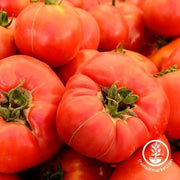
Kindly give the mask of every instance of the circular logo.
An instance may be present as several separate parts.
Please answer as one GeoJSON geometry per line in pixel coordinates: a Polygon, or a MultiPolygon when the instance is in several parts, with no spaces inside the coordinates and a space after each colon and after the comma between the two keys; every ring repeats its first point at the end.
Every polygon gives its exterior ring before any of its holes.
{"type": "Polygon", "coordinates": [[[142,155],[144,160],[148,165],[156,167],[159,166],[163,165],[168,159],[169,155],[169,150],[166,144],[160,140],[152,140],[147,143],[146,143],[144,147],[143,146],[142,155]]]}

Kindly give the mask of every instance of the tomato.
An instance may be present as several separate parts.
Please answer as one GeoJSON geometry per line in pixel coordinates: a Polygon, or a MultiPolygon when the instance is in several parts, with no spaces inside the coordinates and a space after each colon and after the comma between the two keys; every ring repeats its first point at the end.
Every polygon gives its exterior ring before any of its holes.
{"type": "Polygon", "coordinates": [[[75,74],[82,65],[84,63],[90,59],[97,54],[98,54],[98,51],[94,49],[83,49],[79,51],[77,55],[73,60],[66,64],[55,69],[55,71],[64,84],[66,84],[66,83],[71,76],[75,74]]]}
{"type": "Polygon", "coordinates": [[[14,40],[13,30],[9,30],[8,28],[10,25],[11,20],[9,21],[8,22],[8,17],[7,12],[3,11],[1,11],[0,14],[1,15],[0,20],[0,43],[1,41],[0,46],[0,59],[2,59],[9,56],[16,54],[16,49],[17,51],[14,40]]]}
{"type": "Polygon", "coordinates": [[[30,5],[30,0],[1,0],[0,3],[0,9],[3,10],[7,11],[9,16],[17,17],[20,12],[29,5],[30,5]]]}
{"type": "Polygon", "coordinates": [[[128,39],[123,43],[124,47],[127,49],[136,51],[140,51],[146,40],[147,35],[148,37],[147,31],[144,24],[143,17],[143,12],[141,9],[134,5],[129,3],[125,3],[123,2],[121,3],[116,3],[116,7],[121,11],[128,25],[129,29],[128,39]]]}
{"type": "MultiPolygon", "coordinates": [[[[150,180],[154,179],[169,180],[178,180],[180,176],[180,168],[173,162],[174,161],[168,160],[163,164],[159,166],[155,167],[147,164],[143,159],[142,154],[142,149],[139,149],[137,152],[125,161],[119,164],[113,174],[110,180],[150,180]],[[144,166],[144,167],[142,166],[143,164],[144,166]],[[142,162],[139,161],[141,160],[142,162]]],[[[161,144],[159,142],[160,147],[160,151],[159,156],[163,158],[164,154],[164,147],[166,146],[161,146],[161,144]]],[[[150,151],[149,149],[150,153],[153,153],[150,151]]],[[[170,160],[170,156],[169,154],[169,158],[170,160]]],[[[145,154],[147,152],[146,150],[145,154]]],[[[156,144],[151,144],[154,145],[156,144]]]]}
{"type": "Polygon", "coordinates": [[[134,151],[150,139],[155,138],[165,131],[169,114],[169,106],[167,98],[164,92],[160,86],[152,76],[145,72],[129,57],[123,54],[107,52],[103,52],[98,54],[82,65],[78,73],[70,78],[66,85],[66,91],[58,108],[56,121],[58,133],[62,140],[77,151],[87,156],[92,157],[107,162],[118,162],[123,160],[130,156],[134,151]]]}
{"type": "Polygon", "coordinates": [[[172,153],[172,158],[175,163],[180,167],[180,151],[177,151],[172,153]]]}
{"type": "Polygon", "coordinates": [[[92,15],[86,11],[82,9],[78,8],[75,8],[77,12],[78,13],[82,23],[83,29],[83,38],[81,46],[81,49],[97,49],[99,44],[100,38],[100,32],[99,27],[96,21],[92,15]]]}
{"type": "Polygon", "coordinates": [[[64,87],[62,83],[51,68],[46,64],[32,57],[23,55],[16,55],[0,60],[0,74],[1,78],[0,83],[0,100],[1,104],[0,113],[0,165],[0,173],[13,173],[21,171],[37,165],[51,157],[59,149],[61,142],[56,131],[55,118],[58,104],[64,91],[64,87]]]}
{"type": "Polygon", "coordinates": [[[51,66],[56,67],[66,63],[75,57],[80,48],[82,39],[82,25],[79,17],[76,11],[71,6],[63,5],[35,3],[25,9],[18,17],[16,22],[15,37],[15,41],[18,48],[21,53],[24,54],[33,56],[45,62],[51,66]]]}
{"type": "Polygon", "coordinates": [[[170,114],[167,127],[166,134],[169,139],[175,139],[180,138],[180,133],[179,129],[180,123],[179,119],[180,117],[180,103],[179,105],[180,96],[178,92],[180,91],[180,84],[178,83],[176,83],[180,81],[180,71],[177,71],[175,67],[173,67],[171,68],[160,72],[157,80],[163,88],[168,98],[170,105],[170,114]]]}
{"type": "Polygon", "coordinates": [[[0,180],[21,180],[20,177],[17,176],[12,174],[0,174],[0,180]]]}
{"type": "Polygon", "coordinates": [[[162,47],[149,57],[154,64],[156,65],[159,70],[161,70],[161,67],[164,61],[166,61],[167,57],[168,59],[169,57],[172,52],[176,47],[180,46],[180,38],[176,38],[166,45],[162,47]]]}
{"type": "Polygon", "coordinates": [[[155,0],[157,1],[151,0],[146,0],[143,7],[144,15],[144,19],[145,23],[150,30],[162,36],[172,37],[180,35],[180,24],[178,23],[180,20],[180,13],[179,15],[180,5],[179,0],[155,0]]]}
{"type": "Polygon", "coordinates": [[[47,164],[43,167],[44,171],[42,174],[42,179],[44,180],[48,180],[50,176],[55,176],[53,177],[57,179],[70,180],[109,180],[110,177],[112,173],[112,169],[109,165],[94,159],[88,158],[75,151],[71,149],[67,149],[65,152],[61,153],[61,152],[56,155],[53,159],[49,160],[47,164]]]}
{"type": "Polygon", "coordinates": [[[176,47],[178,48],[175,48],[169,56],[169,58],[165,59],[162,64],[161,69],[163,69],[161,70],[166,69],[175,65],[177,65],[178,70],[180,67],[180,58],[179,60],[180,52],[180,46],[176,47]]]}
{"type": "Polygon", "coordinates": [[[118,44],[121,43],[123,44],[127,39],[128,37],[128,30],[129,32],[128,26],[124,18],[118,8],[114,6],[105,4],[101,4],[103,5],[99,5],[91,9],[89,12],[93,15],[97,22],[99,26],[100,30],[100,39],[99,48],[97,48],[101,51],[104,51],[111,50],[115,49],[118,44]]]}

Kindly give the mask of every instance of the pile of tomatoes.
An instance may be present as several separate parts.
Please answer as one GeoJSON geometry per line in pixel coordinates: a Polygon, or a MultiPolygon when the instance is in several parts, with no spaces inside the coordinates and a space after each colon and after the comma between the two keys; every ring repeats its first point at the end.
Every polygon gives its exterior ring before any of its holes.
{"type": "Polygon", "coordinates": [[[180,83],[180,13],[180,5],[179,0],[61,0],[0,0],[0,7],[0,123],[0,180],[26,180],[30,179],[45,180],[146,180],[152,179],[171,180],[180,180],[180,174],[180,83]],[[157,160],[159,156],[166,161],[152,167],[142,159],[149,155],[157,160]],[[143,155],[144,149],[148,142],[154,142],[148,152],[143,155]],[[162,142],[161,146],[156,142],[162,142]]]}

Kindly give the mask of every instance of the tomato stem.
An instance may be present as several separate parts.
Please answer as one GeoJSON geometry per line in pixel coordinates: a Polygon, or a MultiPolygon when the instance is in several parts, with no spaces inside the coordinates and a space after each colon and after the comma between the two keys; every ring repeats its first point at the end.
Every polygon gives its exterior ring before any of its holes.
{"type": "Polygon", "coordinates": [[[152,75],[155,77],[157,77],[162,76],[169,73],[177,71],[177,65],[175,65],[173,66],[168,68],[161,71],[152,75]]]}
{"type": "MultiPolygon", "coordinates": [[[[48,5],[58,5],[59,4],[58,0],[44,0],[44,3],[48,5]]],[[[59,2],[61,3],[62,1],[62,0],[59,2]]]]}
{"type": "Polygon", "coordinates": [[[8,15],[6,11],[0,11],[0,25],[6,28],[12,23],[13,19],[12,17],[11,19],[8,23],[8,15]]]}
{"type": "Polygon", "coordinates": [[[108,89],[108,92],[106,89],[102,89],[103,93],[105,93],[108,95],[105,95],[105,106],[109,114],[113,117],[119,117],[123,119],[125,115],[133,116],[137,116],[136,115],[131,109],[135,106],[135,102],[138,100],[138,96],[133,94],[133,91],[126,88],[123,88],[117,89],[117,87],[115,83],[108,89]]]}
{"type": "Polygon", "coordinates": [[[115,6],[116,0],[112,0],[112,5],[115,6]]]}
{"type": "Polygon", "coordinates": [[[115,49],[115,52],[124,53],[125,55],[126,52],[124,48],[123,44],[119,44],[115,49]]]}

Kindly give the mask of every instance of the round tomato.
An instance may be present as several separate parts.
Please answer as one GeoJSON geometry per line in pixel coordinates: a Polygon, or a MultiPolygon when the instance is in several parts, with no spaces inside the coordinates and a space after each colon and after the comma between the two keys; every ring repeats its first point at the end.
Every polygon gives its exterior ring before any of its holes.
{"type": "Polygon", "coordinates": [[[17,48],[16,50],[16,46],[14,40],[14,34],[13,36],[14,31],[13,26],[10,27],[11,24],[13,20],[8,21],[8,15],[6,11],[1,11],[0,14],[0,43],[1,41],[0,46],[0,59],[2,59],[9,56],[16,54],[17,48]],[[9,28],[11,29],[8,29],[9,28]]]}
{"type": "Polygon", "coordinates": [[[82,24],[78,15],[74,8],[70,6],[64,5],[49,4],[39,3],[34,3],[25,9],[17,18],[16,22],[15,37],[15,41],[18,48],[22,54],[30,55],[36,57],[41,60],[45,62],[53,67],[56,67],[66,63],[75,57],[80,48],[82,40],[82,24]]]}
{"type": "Polygon", "coordinates": [[[7,11],[9,16],[12,16],[17,17],[20,12],[29,5],[30,5],[30,0],[1,0],[0,3],[0,9],[3,10],[7,11]]]}
{"type": "Polygon", "coordinates": [[[58,105],[64,91],[64,87],[62,83],[51,68],[46,64],[32,57],[23,55],[16,55],[4,59],[0,61],[0,104],[1,102],[0,112],[0,173],[11,173],[18,172],[36,165],[50,158],[59,149],[61,142],[56,131],[55,118],[58,105]]]}
{"type": "Polygon", "coordinates": [[[107,4],[101,4],[103,5],[99,5],[93,8],[89,11],[93,16],[96,20],[99,26],[100,30],[100,37],[99,50],[102,51],[112,50],[116,48],[116,46],[120,43],[122,44],[127,40],[129,31],[127,23],[124,18],[122,14],[117,7],[107,4]]]}
{"type": "Polygon", "coordinates": [[[161,67],[164,61],[166,61],[166,58],[167,60],[174,49],[178,47],[179,45],[180,47],[180,38],[178,37],[159,49],[154,52],[153,54],[149,56],[150,60],[156,65],[159,70],[161,70],[161,67]]]}
{"type": "Polygon", "coordinates": [[[168,98],[170,105],[170,114],[168,122],[168,125],[166,130],[166,134],[169,139],[175,139],[180,138],[180,133],[179,129],[180,123],[179,119],[180,117],[180,102],[179,104],[180,96],[179,92],[180,90],[180,84],[178,83],[176,83],[180,81],[180,71],[178,71],[177,72],[176,67],[171,67],[171,68],[164,70],[157,74],[158,79],[157,80],[159,83],[163,88],[168,98]]]}
{"type": "Polygon", "coordinates": [[[152,76],[145,72],[129,57],[123,54],[117,53],[105,52],[98,54],[83,64],[79,70],[79,73],[70,78],[66,85],[66,91],[58,108],[56,121],[58,133],[62,140],[74,149],[83,154],[106,162],[118,162],[123,160],[130,156],[134,151],[150,139],[159,137],[159,135],[165,131],[169,114],[169,102],[164,92],[160,86],[152,76]]]}
{"type": "Polygon", "coordinates": [[[125,3],[124,2],[120,3],[116,3],[116,5],[115,5],[122,13],[128,25],[129,29],[128,39],[123,43],[123,46],[127,49],[136,51],[140,51],[146,40],[146,38],[148,35],[143,19],[143,12],[141,9],[134,5],[129,3],[125,3]]]}
{"type": "Polygon", "coordinates": [[[172,37],[180,35],[180,25],[179,23],[180,19],[180,15],[179,13],[180,9],[180,5],[179,0],[146,0],[143,7],[144,15],[144,19],[145,23],[149,29],[159,35],[163,36],[172,37]]]}
{"type": "Polygon", "coordinates": [[[162,64],[161,69],[163,69],[161,70],[166,69],[175,65],[176,65],[179,70],[180,66],[180,57],[179,59],[180,55],[180,46],[179,46],[173,50],[169,57],[170,58],[165,59],[162,64]]]}

